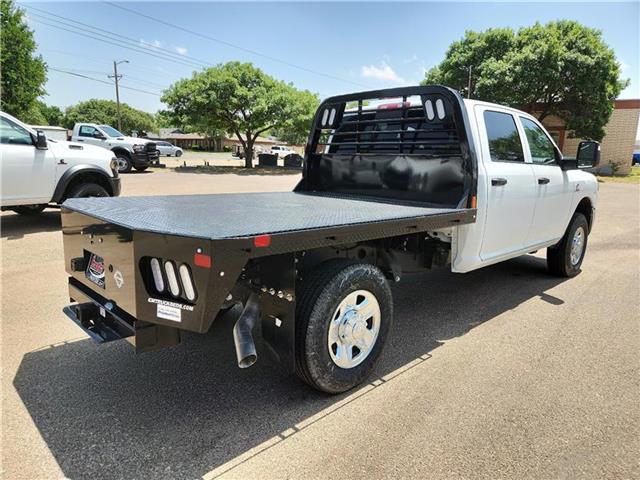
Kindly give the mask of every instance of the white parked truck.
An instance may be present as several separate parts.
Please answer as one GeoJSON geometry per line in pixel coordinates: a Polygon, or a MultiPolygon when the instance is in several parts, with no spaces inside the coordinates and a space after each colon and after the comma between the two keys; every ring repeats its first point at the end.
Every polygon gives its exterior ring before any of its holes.
{"type": "Polygon", "coordinates": [[[111,150],[117,158],[119,173],[129,173],[133,168],[139,171],[144,171],[153,163],[158,161],[159,157],[159,153],[155,142],[147,139],[135,137],[126,136],[114,128],[108,125],[102,125],[90,123],[76,123],[73,128],[72,141],[76,142],[92,144],[111,150]]]}
{"type": "Polygon", "coordinates": [[[0,161],[1,183],[0,197],[2,210],[12,210],[23,215],[38,214],[47,206],[61,203],[68,198],[95,196],[117,196],[120,192],[120,180],[117,170],[117,163],[113,153],[102,148],[49,138],[45,134],[42,130],[35,130],[8,114],[0,111],[0,161]]]}
{"type": "Polygon", "coordinates": [[[262,344],[285,368],[313,387],[329,393],[340,393],[361,383],[374,368],[394,320],[391,284],[406,281],[404,274],[447,266],[454,272],[463,273],[546,248],[549,273],[572,278],[579,273],[594,220],[597,197],[597,178],[581,169],[598,164],[599,143],[581,142],[576,159],[565,159],[543,126],[528,113],[499,105],[462,99],[455,90],[434,85],[359,93],[329,98],[319,105],[305,151],[302,179],[293,192],[67,200],[63,207],[62,224],[71,303],[64,312],[99,343],[129,336],[138,353],[177,344],[183,331],[207,333],[220,313],[238,302],[244,307],[232,331],[239,367],[250,367],[258,358],[252,330],[261,321],[262,344]]]}

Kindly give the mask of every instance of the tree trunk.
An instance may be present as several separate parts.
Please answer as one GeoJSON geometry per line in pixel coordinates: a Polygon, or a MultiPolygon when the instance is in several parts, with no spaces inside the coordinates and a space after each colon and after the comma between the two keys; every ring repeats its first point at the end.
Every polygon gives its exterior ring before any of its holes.
{"type": "Polygon", "coordinates": [[[247,140],[245,147],[245,168],[252,168],[253,166],[252,162],[253,160],[253,143],[251,140],[247,140]]]}

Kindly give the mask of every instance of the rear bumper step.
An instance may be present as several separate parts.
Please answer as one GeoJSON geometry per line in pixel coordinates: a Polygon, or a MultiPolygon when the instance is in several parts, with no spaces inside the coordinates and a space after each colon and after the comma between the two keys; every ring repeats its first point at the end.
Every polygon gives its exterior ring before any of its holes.
{"type": "Polygon", "coordinates": [[[179,344],[181,339],[179,329],[137,320],[118,309],[111,301],[107,301],[71,277],[69,283],[69,294],[71,301],[78,302],[63,308],[63,312],[88,335],[96,342],[100,344],[121,339],[127,339],[135,348],[137,354],[179,344]]]}

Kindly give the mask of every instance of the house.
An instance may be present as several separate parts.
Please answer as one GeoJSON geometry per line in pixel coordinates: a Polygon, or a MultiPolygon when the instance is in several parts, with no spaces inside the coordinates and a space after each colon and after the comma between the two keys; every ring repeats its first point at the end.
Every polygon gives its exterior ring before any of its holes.
{"type": "MultiPolygon", "coordinates": [[[[614,100],[614,110],[605,128],[605,135],[601,143],[601,158],[598,170],[604,173],[628,174],[631,168],[633,152],[640,115],[640,99],[614,100]]],[[[564,155],[568,157],[575,157],[579,143],[583,139],[571,138],[562,119],[555,116],[551,116],[544,119],[543,123],[564,155]]]]}
{"type": "MultiPolygon", "coordinates": [[[[185,133],[177,128],[162,128],[157,132],[149,132],[147,138],[155,140],[160,140],[169,142],[184,149],[193,149],[213,151],[219,151],[228,147],[228,150],[232,150],[235,145],[241,146],[241,143],[235,135],[227,135],[221,139],[207,137],[199,133],[185,133]]],[[[257,151],[264,150],[270,150],[273,145],[280,144],[277,140],[264,137],[258,137],[253,145],[257,151]]]]}

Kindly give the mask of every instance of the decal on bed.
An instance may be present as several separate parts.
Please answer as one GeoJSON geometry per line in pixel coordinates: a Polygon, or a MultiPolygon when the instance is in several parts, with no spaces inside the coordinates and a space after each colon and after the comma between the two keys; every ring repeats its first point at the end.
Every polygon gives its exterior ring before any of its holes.
{"type": "Polygon", "coordinates": [[[193,311],[195,308],[191,305],[183,304],[181,303],[168,301],[160,299],[149,297],[147,302],[171,307],[176,308],[182,310],[193,311]]]}
{"type": "Polygon", "coordinates": [[[181,322],[181,314],[182,310],[179,308],[161,304],[157,304],[157,317],[177,322],[181,322]]]}

